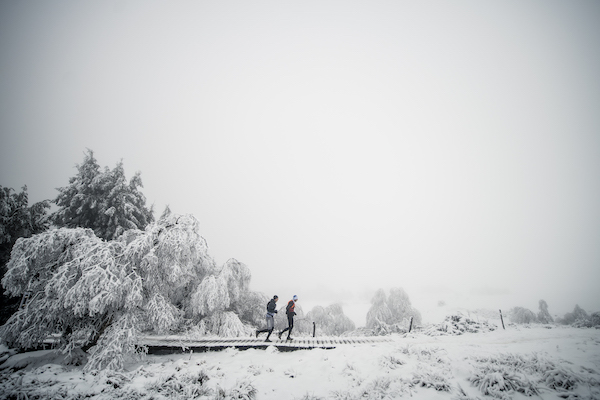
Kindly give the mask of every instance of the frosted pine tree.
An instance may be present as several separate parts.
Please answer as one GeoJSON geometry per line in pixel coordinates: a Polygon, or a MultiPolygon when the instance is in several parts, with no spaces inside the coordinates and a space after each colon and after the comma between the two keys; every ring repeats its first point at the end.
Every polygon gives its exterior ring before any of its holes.
{"type": "Polygon", "coordinates": [[[68,227],[72,228],[79,227],[93,228],[97,226],[98,221],[100,218],[100,204],[102,201],[103,192],[97,188],[97,184],[98,178],[101,174],[100,167],[91,150],[88,150],[84,157],[83,163],[76,166],[77,170],[77,175],[69,179],[69,186],[63,188],[59,188],[59,193],[57,197],[54,201],[60,209],[52,215],[53,221],[58,227],[68,227]]]}
{"type": "Polygon", "coordinates": [[[112,170],[106,169],[101,176],[101,183],[102,191],[106,194],[103,198],[101,211],[99,217],[100,236],[109,239],[115,239],[128,229],[144,229],[149,223],[153,221],[152,210],[145,207],[146,199],[139,189],[143,187],[140,173],[138,171],[127,183],[122,161],[112,170]]]}
{"type": "Polygon", "coordinates": [[[97,237],[107,240],[113,240],[129,229],[144,229],[154,219],[152,208],[147,209],[145,196],[141,193],[142,181],[139,172],[127,183],[122,161],[112,170],[106,167],[102,170],[95,159],[92,151],[88,150],[84,157],[83,163],[77,166],[77,175],[69,179],[69,186],[58,189],[59,193],[54,201],[59,208],[52,216],[54,223],[59,227],[80,227],[92,229],[97,237]]]}

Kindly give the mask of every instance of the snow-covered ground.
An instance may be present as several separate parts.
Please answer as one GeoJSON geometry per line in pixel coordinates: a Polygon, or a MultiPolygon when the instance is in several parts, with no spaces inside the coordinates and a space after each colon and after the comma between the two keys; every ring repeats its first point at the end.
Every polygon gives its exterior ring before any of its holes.
{"type": "Polygon", "coordinates": [[[263,350],[227,350],[215,352],[155,356],[149,354],[143,360],[129,363],[125,372],[98,371],[85,374],[80,366],[61,365],[59,357],[48,350],[14,355],[5,360],[0,373],[0,398],[112,399],[117,398],[137,399],[188,398],[215,399],[384,399],[407,398],[428,399],[525,398],[529,396],[546,399],[600,399],[600,330],[556,326],[552,327],[536,325],[529,327],[512,325],[491,332],[462,334],[457,336],[430,336],[421,332],[391,336],[391,342],[339,346],[332,350],[315,349],[280,353],[273,346],[263,350]]]}

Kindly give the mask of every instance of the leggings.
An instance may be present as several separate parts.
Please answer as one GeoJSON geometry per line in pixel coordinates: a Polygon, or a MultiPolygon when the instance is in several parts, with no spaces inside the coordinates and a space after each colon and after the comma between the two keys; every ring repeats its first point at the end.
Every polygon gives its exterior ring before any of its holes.
{"type": "Polygon", "coordinates": [[[290,336],[294,325],[293,320],[293,314],[287,314],[288,322],[288,327],[281,331],[280,335],[287,331],[289,331],[288,333],[288,337],[290,336]]]}

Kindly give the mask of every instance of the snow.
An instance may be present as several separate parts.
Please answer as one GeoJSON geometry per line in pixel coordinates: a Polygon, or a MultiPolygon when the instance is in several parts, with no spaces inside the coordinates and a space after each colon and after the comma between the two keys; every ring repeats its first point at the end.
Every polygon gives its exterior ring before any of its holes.
{"type": "MultiPolygon", "coordinates": [[[[81,366],[63,365],[61,355],[49,350],[12,355],[0,367],[0,398],[92,398],[101,399],[124,398],[134,399],[191,398],[211,399],[234,398],[277,399],[376,399],[408,397],[420,399],[482,399],[494,397],[484,395],[483,390],[499,398],[523,399],[528,397],[518,391],[527,385],[543,399],[600,399],[600,330],[548,325],[517,326],[509,324],[504,331],[496,320],[498,329],[486,332],[433,336],[420,332],[392,335],[389,342],[338,345],[335,349],[319,349],[279,352],[276,348],[240,350],[229,348],[222,351],[165,355],[148,355],[141,360],[129,362],[123,372],[103,370],[84,373],[81,366]],[[513,387],[514,391],[498,391],[513,387]]],[[[10,351],[4,347],[0,352],[0,357],[10,351]]]]}

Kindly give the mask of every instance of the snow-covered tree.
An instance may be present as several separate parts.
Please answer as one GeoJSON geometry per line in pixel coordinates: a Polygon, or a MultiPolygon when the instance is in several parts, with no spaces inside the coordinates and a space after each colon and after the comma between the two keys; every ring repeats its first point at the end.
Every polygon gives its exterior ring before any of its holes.
{"type": "Polygon", "coordinates": [[[95,236],[91,230],[79,228],[53,230],[25,239],[19,239],[15,245],[2,283],[7,292],[13,295],[22,295],[29,291],[32,295],[25,308],[14,314],[0,330],[0,336],[12,345],[27,348],[41,343],[49,334],[60,332],[64,334],[64,348],[73,348],[75,342],[82,339],[87,343],[93,342],[94,333],[99,334],[111,323],[116,311],[124,308],[125,293],[139,294],[134,279],[115,262],[115,256],[120,249],[117,243],[106,243],[95,236]]]}
{"type": "Polygon", "coordinates": [[[223,311],[229,307],[231,304],[226,282],[221,276],[210,275],[198,285],[197,289],[192,295],[192,302],[191,304],[193,313],[198,316],[206,316],[214,313],[223,311]]]}
{"type": "Polygon", "coordinates": [[[540,323],[547,324],[553,323],[554,321],[548,310],[548,305],[545,300],[540,300],[539,303],[539,311],[537,317],[537,318],[540,323]]]}
{"type": "Polygon", "coordinates": [[[367,320],[366,327],[373,330],[379,334],[384,334],[392,332],[396,332],[408,327],[411,317],[413,318],[413,325],[419,325],[421,322],[421,315],[418,310],[414,309],[406,292],[401,288],[392,288],[388,297],[383,289],[378,290],[371,301],[372,305],[367,314],[367,320]]]}
{"type": "Polygon", "coordinates": [[[320,335],[340,335],[346,332],[354,330],[356,327],[353,321],[344,314],[342,304],[333,304],[326,307],[317,306],[307,313],[304,322],[299,324],[299,331],[306,333],[312,333],[314,321],[316,327],[316,332],[320,335]]]}
{"type": "Polygon", "coordinates": [[[235,312],[242,322],[253,326],[260,327],[265,324],[266,305],[271,298],[263,293],[251,291],[242,292],[238,302],[234,304],[235,312]]]}
{"type": "Polygon", "coordinates": [[[367,314],[367,322],[366,327],[372,329],[384,325],[388,325],[392,323],[393,315],[387,303],[387,297],[383,289],[379,289],[372,298],[371,303],[372,305],[369,310],[367,314]]]}
{"type": "Polygon", "coordinates": [[[234,312],[230,311],[219,311],[201,320],[199,326],[201,331],[205,334],[209,334],[227,337],[249,336],[253,332],[252,328],[244,324],[234,312]]]}
{"type": "Polygon", "coordinates": [[[563,318],[559,319],[559,323],[567,325],[584,326],[591,326],[591,321],[590,317],[586,311],[582,309],[579,305],[576,305],[573,311],[565,314],[563,318]]]}
{"type": "Polygon", "coordinates": [[[260,304],[255,302],[261,298],[261,296],[251,294],[248,289],[251,278],[251,273],[247,266],[234,259],[230,259],[218,270],[214,270],[212,274],[201,281],[191,296],[191,309],[193,317],[202,319],[202,330],[207,333],[223,336],[238,336],[243,332],[250,334],[251,328],[247,326],[242,329],[243,324],[239,316],[241,311],[245,315],[249,310],[253,310],[252,320],[247,322],[253,323],[260,304]],[[252,300],[252,304],[245,303],[252,300]]]}
{"type": "MultiPolygon", "coordinates": [[[[12,247],[18,238],[23,237],[29,237],[34,234],[47,230],[49,226],[49,222],[47,211],[50,207],[50,203],[47,199],[29,206],[29,199],[27,190],[27,186],[23,186],[21,192],[17,193],[11,188],[0,186],[0,247],[4,252],[7,246],[12,247]]],[[[10,255],[2,252],[2,261],[7,261],[10,255]]]]}
{"type": "Polygon", "coordinates": [[[509,318],[511,322],[518,324],[525,324],[534,323],[538,322],[536,316],[534,312],[528,309],[521,307],[513,307],[509,312],[509,318]]]}
{"type": "MultiPolygon", "coordinates": [[[[29,200],[26,186],[23,187],[21,192],[17,193],[11,188],[4,187],[0,186],[0,280],[6,272],[6,264],[10,258],[11,251],[17,239],[21,237],[29,237],[33,235],[47,230],[49,226],[49,220],[47,212],[51,203],[47,200],[39,202],[29,206],[29,200]]],[[[5,296],[4,291],[0,291],[0,324],[3,324],[16,310],[21,298],[5,296]]]]}
{"type": "Polygon", "coordinates": [[[387,304],[393,315],[396,322],[413,317],[413,324],[417,325],[421,324],[421,313],[412,307],[408,294],[401,288],[391,288],[388,298],[387,304]]]}
{"type": "MultiPolygon", "coordinates": [[[[244,280],[249,279],[247,268],[233,259],[219,270],[208,253],[206,241],[199,235],[199,223],[194,217],[167,214],[144,231],[130,230],[114,241],[105,241],[97,237],[91,229],[75,228],[61,228],[45,232],[26,239],[19,239],[15,245],[2,285],[12,295],[22,295],[29,290],[32,296],[24,308],[15,313],[0,330],[0,336],[11,345],[24,348],[36,346],[51,334],[61,333],[61,349],[69,351],[80,345],[90,352],[90,358],[87,368],[120,368],[124,355],[137,351],[137,335],[142,331],[164,332],[178,328],[186,314],[193,314],[193,296],[214,277],[229,295],[229,300],[244,297],[240,293],[247,285],[244,280]]],[[[218,333],[234,330],[239,333],[243,324],[234,313],[225,314],[227,309],[209,305],[210,310],[202,316],[210,319],[203,323],[218,333]]]]}
{"type": "Polygon", "coordinates": [[[54,201],[59,208],[52,216],[53,222],[59,227],[67,227],[71,228],[80,227],[92,229],[97,237],[107,240],[114,240],[129,229],[143,229],[154,220],[152,208],[146,208],[146,199],[139,189],[143,186],[139,171],[127,183],[122,161],[112,170],[106,167],[102,170],[95,159],[92,151],[88,150],[84,157],[83,163],[77,166],[77,175],[69,179],[69,186],[58,189],[60,193],[54,201]]]}
{"type": "Polygon", "coordinates": [[[590,315],[591,326],[598,327],[600,326],[600,312],[595,312],[590,315]]]}

